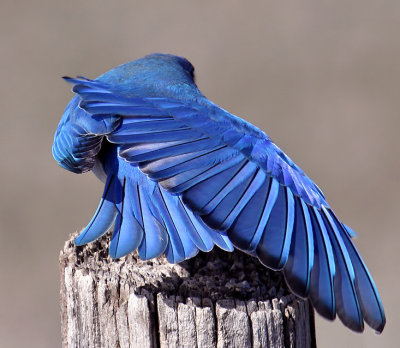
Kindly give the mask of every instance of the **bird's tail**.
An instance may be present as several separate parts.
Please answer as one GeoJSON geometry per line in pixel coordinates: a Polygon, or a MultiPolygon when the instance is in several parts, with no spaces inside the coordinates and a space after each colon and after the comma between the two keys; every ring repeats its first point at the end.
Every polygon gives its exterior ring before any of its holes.
{"type": "Polygon", "coordinates": [[[109,251],[111,257],[118,258],[126,255],[138,248],[140,259],[150,259],[165,253],[169,262],[176,263],[196,255],[199,250],[208,251],[212,249],[215,244],[225,250],[232,251],[233,247],[228,238],[209,228],[183,204],[180,197],[169,194],[155,183],[143,177],[140,183],[127,177],[120,178],[114,175],[109,175],[106,180],[104,192],[99,205],[91,221],[75,241],[76,245],[83,245],[95,240],[104,235],[114,224],[114,230],[111,241],[109,251]]]}

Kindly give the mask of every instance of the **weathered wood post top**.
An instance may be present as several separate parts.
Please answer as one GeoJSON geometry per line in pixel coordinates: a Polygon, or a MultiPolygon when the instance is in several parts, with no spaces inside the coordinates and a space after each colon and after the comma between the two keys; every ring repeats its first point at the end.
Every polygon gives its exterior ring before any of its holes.
{"type": "Polygon", "coordinates": [[[84,247],[75,247],[72,236],[60,253],[62,338],[64,347],[189,347],[315,347],[314,314],[307,301],[291,296],[280,274],[266,269],[258,260],[238,251],[228,253],[215,248],[211,253],[201,253],[191,260],[178,264],[169,264],[164,257],[142,262],[134,253],[118,260],[109,259],[108,252],[109,236],[84,247]]]}

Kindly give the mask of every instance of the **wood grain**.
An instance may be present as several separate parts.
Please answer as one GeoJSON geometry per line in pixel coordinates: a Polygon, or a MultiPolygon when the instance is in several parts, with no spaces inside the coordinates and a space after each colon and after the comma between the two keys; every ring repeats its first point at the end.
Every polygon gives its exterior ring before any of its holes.
{"type": "Polygon", "coordinates": [[[163,257],[148,261],[140,261],[135,253],[117,260],[111,260],[107,254],[108,236],[85,247],[75,247],[72,236],[60,254],[62,339],[64,347],[137,347],[141,348],[168,347],[206,348],[213,347],[315,347],[315,340],[313,312],[308,303],[291,295],[279,273],[269,271],[256,260],[238,251],[231,253],[215,250],[209,253],[201,253],[193,259],[177,265],[169,264],[163,257]]]}

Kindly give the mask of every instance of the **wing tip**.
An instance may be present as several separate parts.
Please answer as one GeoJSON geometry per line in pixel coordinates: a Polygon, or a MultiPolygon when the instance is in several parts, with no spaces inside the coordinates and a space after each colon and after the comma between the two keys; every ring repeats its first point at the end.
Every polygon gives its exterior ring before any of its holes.
{"type": "Polygon", "coordinates": [[[62,79],[68,83],[75,83],[76,79],[72,77],[65,75],[66,76],[62,76],[62,79]]]}
{"type": "Polygon", "coordinates": [[[88,234],[89,230],[90,229],[86,228],[75,238],[74,242],[75,246],[83,246],[97,239],[99,237],[96,237],[88,238],[88,234]]]}
{"type": "Polygon", "coordinates": [[[110,245],[109,251],[109,255],[111,259],[118,259],[128,255],[129,254],[133,252],[137,248],[133,249],[129,248],[130,249],[118,248],[111,248],[111,246],[110,245]]]}
{"type": "Polygon", "coordinates": [[[383,315],[382,320],[376,325],[371,326],[376,334],[381,335],[383,331],[386,324],[386,318],[384,314],[383,315]]]}

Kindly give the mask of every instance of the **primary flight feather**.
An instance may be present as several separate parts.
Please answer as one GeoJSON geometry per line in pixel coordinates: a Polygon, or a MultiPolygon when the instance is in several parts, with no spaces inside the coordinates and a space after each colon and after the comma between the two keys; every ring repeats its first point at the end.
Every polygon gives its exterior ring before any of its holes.
{"type": "Polygon", "coordinates": [[[374,283],[351,239],[354,233],[339,220],[326,201],[322,192],[297,165],[258,128],[212,103],[199,90],[194,81],[194,69],[190,62],[181,57],[164,54],[154,54],[119,66],[93,80],[82,77],[64,79],[74,85],[73,90],[76,94],[66,108],[55,135],[52,154],[62,167],[75,173],[92,171],[105,182],[104,193],[94,217],[76,240],[76,245],[83,245],[99,238],[114,225],[114,229],[109,250],[111,257],[119,258],[137,249],[141,259],[151,259],[164,253],[170,262],[178,262],[195,256],[199,250],[209,251],[216,245],[229,252],[237,248],[257,257],[266,267],[283,271],[287,284],[296,295],[310,299],[317,312],[329,319],[334,319],[337,314],[344,324],[355,331],[362,331],[365,322],[379,333],[384,329],[385,317],[380,298],[374,283]]]}

